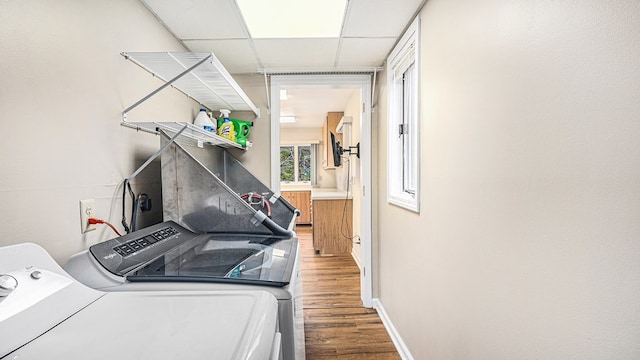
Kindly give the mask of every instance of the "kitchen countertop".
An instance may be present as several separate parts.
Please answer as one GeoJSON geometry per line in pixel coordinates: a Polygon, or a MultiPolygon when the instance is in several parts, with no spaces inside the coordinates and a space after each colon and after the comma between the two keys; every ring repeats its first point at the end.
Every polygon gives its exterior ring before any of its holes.
{"type": "MultiPolygon", "coordinates": [[[[347,191],[339,190],[335,188],[311,188],[311,200],[344,200],[347,196],[347,191]]],[[[352,198],[351,194],[350,192],[348,198],[350,199],[352,198]]]]}
{"type": "Polygon", "coordinates": [[[300,184],[302,185],[297,184],[293,185],[289,184],[282,184],[280,190],[283,191],[311,191],[312,189],[311,185],[305,184],[300,184]]]}

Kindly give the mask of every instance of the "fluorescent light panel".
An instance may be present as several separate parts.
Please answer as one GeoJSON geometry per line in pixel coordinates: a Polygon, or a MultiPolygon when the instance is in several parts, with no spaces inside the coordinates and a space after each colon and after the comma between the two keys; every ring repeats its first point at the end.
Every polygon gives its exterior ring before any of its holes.
{"type": "Polygon", "coordinates": [[[295,123],[296,121],[296,117],[294,116],[281,116],[280,119],[280,123],[295,123]]]}
{"type": "MultiPolygon", "coordinates": [[[[347,0],[236,0],[247,25],[252,38],[338,38],[340,34],[347,0]]],[[[219,22],[220,26],[224,26],[224,20],[219,22]]]]}

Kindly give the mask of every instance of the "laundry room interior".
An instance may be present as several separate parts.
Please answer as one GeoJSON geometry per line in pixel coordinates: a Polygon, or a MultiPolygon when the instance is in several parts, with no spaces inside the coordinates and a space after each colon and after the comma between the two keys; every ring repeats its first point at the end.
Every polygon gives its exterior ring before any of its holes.
{"type": "Polygon", "coordinates": [[[537,2],[494,0],[135,0],[93,1],[0,0],[0,254],[0,355],[0,359],[60,357],[132,359],[207,358],[246,359],[640,359],[640,99],[640,2],[634,0],[537,2]],[[142,346],[127,345],[109,352],[109,343],[142,334],[142,346]]]}

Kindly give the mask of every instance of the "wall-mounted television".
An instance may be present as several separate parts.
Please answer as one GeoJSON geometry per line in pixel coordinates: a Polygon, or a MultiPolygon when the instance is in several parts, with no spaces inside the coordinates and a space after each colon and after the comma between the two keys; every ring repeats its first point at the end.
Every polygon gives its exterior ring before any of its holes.
{"type": "Polygon", "coordinates": [[[340,167],[341,165],[341,157],[343,153],[343,149],[340,144],[337,140],[335,134],[332,132],[330,132],[332,149],[333,161],[335,167],[340,167]]]}
{"type": "Polygon", "coordinates": [[[330,132],[332,149],[333,161],[335,167],[340,167],[342,162],[342,156],[345,152],[351,155],[355,155],[360,159],[360,143],[357,143],[356,146],[348,146],[347,150],[341,146],[339,141],[337,141],[335,134],[332,132],[330,132]]]}

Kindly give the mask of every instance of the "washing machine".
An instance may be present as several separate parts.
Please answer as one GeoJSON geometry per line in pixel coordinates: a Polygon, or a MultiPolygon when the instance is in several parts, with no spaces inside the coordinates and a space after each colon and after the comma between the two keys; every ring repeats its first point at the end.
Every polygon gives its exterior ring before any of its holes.
{"type": "Polygon", "coordinates": [[[192,291],[106,292],[92,289],[78,282],[61,268],[42,247],[29,243],[0,248],[0,358],[13,360],[48,359],[129,359],[133,360],[182,359],[280,359],[280,335],[277,328],[277,301],[270,293],[263,291],[192,291]]]}
{"type": "Polygon", "coordinates": [[[195,233],[173,221],[166,221],[92,246],[87,250],[74,255],[65,264],[64,269],[77,280],[92,288],[108,292],[137,291],[195,291],[208,290],[223,291],[242,290],[246,291],[259,290],[268,292],[277,299],[279,329],[282,336],[282,352],[284,360],[305,359],[304,338],[304,323],[302,315],[302,302],[298,239],[294,236],[284,236],[238,233],[195,233]]]}

